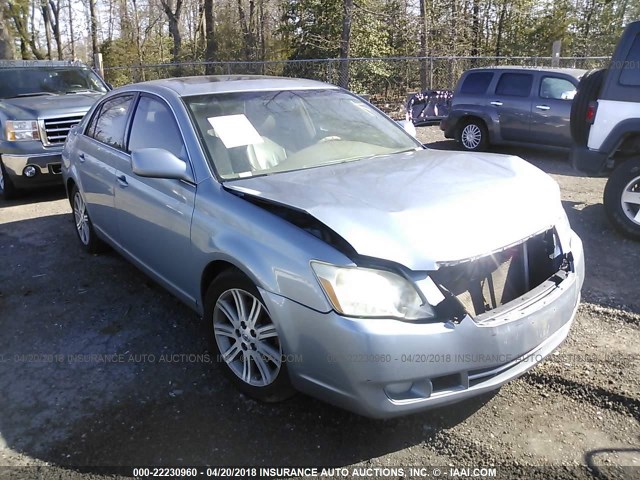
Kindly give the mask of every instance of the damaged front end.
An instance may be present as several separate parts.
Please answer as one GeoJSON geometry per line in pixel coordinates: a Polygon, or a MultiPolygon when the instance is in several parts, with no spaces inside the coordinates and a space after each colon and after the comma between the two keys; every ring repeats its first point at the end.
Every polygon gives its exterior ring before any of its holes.
{"type": "Polygon", "coordinates": [[[554,226],[511,245],[477,257],[460,260],[436,262],[437,270],[411,271],[390,260],[369,257],[359,254],[349,242],[331,228],[306,211],[255,196],[245,191],[231,190],[231,192],[294,225],[326,243],[342,253],[354,263],[356,267],[392,271],[411,281],[425,303],[431,306],[435,315],[422,319],[427,322],[440,321],[452,321],[458,324],[467,314],[477,323],[490,321],[498,314],[527,303],[528,299],[538,296],[551,288],[559,286],[573,269],[571,252],[561,244],[567,241],[554,226]]]}
{"type": "Polygon", "coordinates": [[[572,269],[571,253],[564,253],[556,229],[551,228],[516,244],[479,258],[454,262],[441,262],[438,270],[430,272],[430,276],[443,293],[444,299],[434,308],[444,316],[460,321],[465,314],[471,315],[478,323],[491,317],[496,309],[503,311],[505,306],[544,285],[550,288],[558,286],[572,269]]]}
{"type": "Polygon", "coordinates": [[[347,241],[313,216],[304,211],[266,199],[255,196],[241,190],[233,189],[229,189],[228,191],[294,225],[326,243],[350,258],[356,257],[357,253],[347,241]]]}

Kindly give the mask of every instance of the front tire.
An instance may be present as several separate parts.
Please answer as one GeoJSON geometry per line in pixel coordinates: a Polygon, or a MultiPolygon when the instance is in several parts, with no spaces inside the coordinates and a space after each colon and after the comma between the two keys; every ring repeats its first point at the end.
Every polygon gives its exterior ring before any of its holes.
{"type": "Polygon", "coordinates": [[[17,190],[14,185],[11,179],[8,175],[4,166],[0,160],[0,197],[6,200],[10,200],[14,199],[17,195],[17,190]]]}
{"type": "Polygon", "coordinates": [[[71,192],[71,205],[73,212],[73,218],[76,229],[76,233],[81,244],[85,251],[90,254],[99,253],[106,249],[106,244],[96,235],[88,212],[86,208],[86,204],[78,188],[74,185],[71,192]]]}
{"type": "Polygon", "coordinates": [[[290,382],[286,364],[283,360],[283,351],[277,329],[270,316],[255,285],[242,272],[232,269],[221,273],[208,288],[205,297],[204,321],[211,349],[215,353],[225,373],[238,390],[255,399],[266,402],[276,402],[285,400],[296,394],[290,382]]]}
{"type": "Polygon", "coordinates": [[[489,142],[489,137],[487,128],[483,121],[476,119],[469,119],[462,124],[458,129],[456,133],[456,139],[462,148],[467,151],[480,152],[484,151],[488,148],[489,142]]]}
{"type": "Polygon", "coordinates": [[[603,201],[606,214],[613,226],[622,234],[628,237],[636,240],[640,240],[640,159],[630,159],[620,164],[612,173],[605,187],[603,201]]]}

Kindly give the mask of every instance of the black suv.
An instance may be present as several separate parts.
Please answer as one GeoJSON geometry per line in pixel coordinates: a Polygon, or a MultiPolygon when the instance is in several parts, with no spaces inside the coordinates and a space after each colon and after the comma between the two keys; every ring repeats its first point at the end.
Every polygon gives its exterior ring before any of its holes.
{"type": "Polygon", "coordinates": [[[604,205],[607,216],[616,229],[629,237],[640,240],[640,20],[628,25],[618,43],[608,68],[589,72],[581,79],[571,113],[571,130],[574,143],[571,154],[572,162],[577,169],[593,175],[610,175],[604,193],[604,205]]]}
{"type": "Polygon", "coordinates": [[[454,91],[450,114],[439,124],[446,138],[455,138],[463,149],[471,151],[483,151],[491,144],[538,144],[569,148],[571,144],[570,123],[571,104],[580,78],[586,70],[570,69],[555,69],[539,67],[493,67],[468,70],[463,73],[454,91]]]}

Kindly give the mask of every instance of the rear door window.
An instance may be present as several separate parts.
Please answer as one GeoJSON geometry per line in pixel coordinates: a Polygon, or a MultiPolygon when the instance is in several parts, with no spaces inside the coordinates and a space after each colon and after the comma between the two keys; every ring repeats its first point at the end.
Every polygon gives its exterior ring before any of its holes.
{"type": "Polygon", "coordinates": [[[500,95],[518,97],[528,97],[531,91],[533,80],[533,74],[521,73],[503,73],[501,76],[497,86],[496,87],[496,94],[500,95]]]}
{"type": "Polygon", "coordinates": [[[97,121],[100,115],[100,111],[102,107],[103,106],[98,106],[95,111],[94,114],[85,130],[85,135],[89,136],[90,137],[94,137],[95,129],[97,121]]]}
{"type": "Polygon", "coordinates": [[[467,76],[464,80],[459,93],[468,94],[484,94],[489,86],[493,77],[493,72],[475,72],[467,75],[467,76]]]}
{"type": "Polygon", "coordinates": [[[98,115],[93,118],[91,123],[87,129],[86,134],[92,137],[98,141],[118,149],[123,149],[124,143],[124,135],[129,112],[133,99],[133,95],[121,95],[123,96],[114,97],[104,102],[98,115]]]}
{"type": "Polygon", "coordinates": [[[619,79],[619,84],[630,86],[640,86],[640,35],[636,35],[636,36],[627,57],[622,65],[622,70],[619,79]]]}

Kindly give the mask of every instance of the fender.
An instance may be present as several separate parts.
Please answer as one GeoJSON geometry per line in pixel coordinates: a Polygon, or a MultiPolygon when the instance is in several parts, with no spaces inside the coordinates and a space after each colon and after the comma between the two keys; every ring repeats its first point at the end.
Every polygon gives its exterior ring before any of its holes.
{"type": "Polygon", "coordinates": [[[470,117],[477,117],[484,121],[489,133],[489,138],[491,142],[499,142],[501,139],[499,131],[497,127],[498,123],[497,112],[493,116],[493,112],[488,112],[481,105],[464,104],[460,105],[455,105],[455,108],[443,122],[446,129],[444,134],[448,138],[454,138],[456,129],[463,118],[470,117]]]}
{"type": "Polygon", "coordinates": [[[636,134],[640,135],[640,118],[631,118],[620,122],[614,127],[604,141],[599,149],[600,152],[604,153],[608,153],[608,157],[610,158],[620,146],[627,136],[629,134],[636,134]]]}
{"type": "Polygon", "coordinates": [[[196,298],[201,299],[201,281],[207,268],[212,262],[223,261],[235,266],[249,277],[257,287],[274,294],[284,296],[281,292],[286,291],[289,299],[320,312],[327,312],[332,309],[315,278],[309,262],[314,259],[341,265],[354,265],[353,261],[337,249],[294,224],[265,209],[230,192],[212,179],[200,184],[192,226],[191,235],[195,271],[190,293],[196,298]],[[316,252],[313,258],[307,252],[316,252]],[[234,212],[233,217],[227,212],[234,212]]]}

